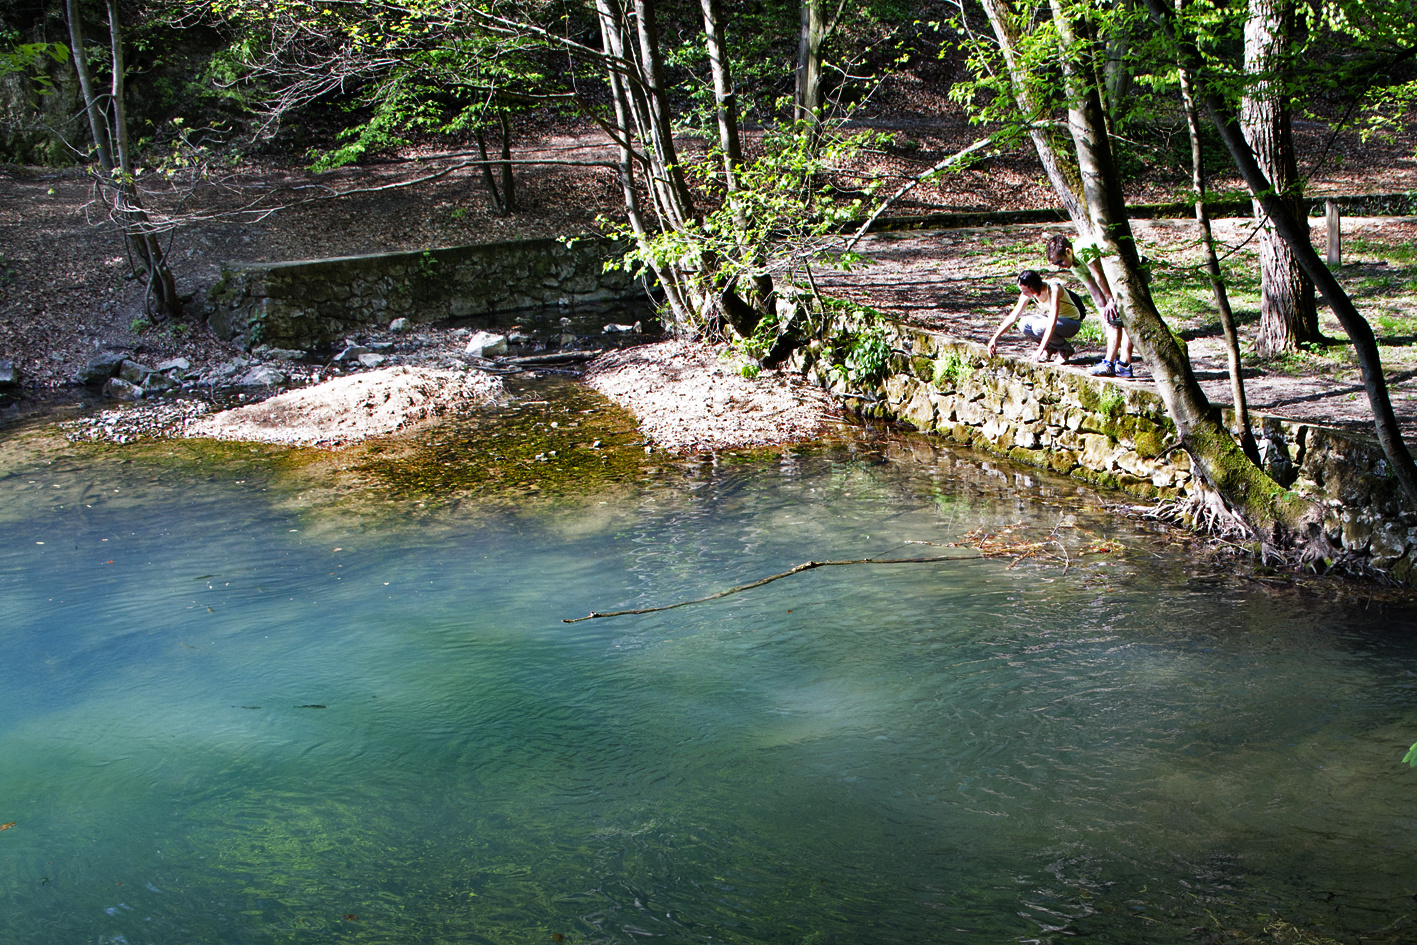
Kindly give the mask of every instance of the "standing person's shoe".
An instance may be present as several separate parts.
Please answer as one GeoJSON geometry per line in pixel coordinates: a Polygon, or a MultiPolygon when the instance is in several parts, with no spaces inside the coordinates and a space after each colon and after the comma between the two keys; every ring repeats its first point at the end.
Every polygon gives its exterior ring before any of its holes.
{"type": "Polygon", "coordinates": [[[1133,378],[1132,364],[1128,363],[1116,362],[1114,365],[1115,376],[1128,379],[1133,378]]]}
{"type": "MultiPolygon", "coordinates": [[[[1113,362],[1104,359],[1098,362],[1089,372],[1089,375],[1110,377],[1114,376],[1118,373],[1114,368],[1113,362]]],[[[1128,376],[1130,376],[1130,366],[1128,366],[1128,376]]]]}

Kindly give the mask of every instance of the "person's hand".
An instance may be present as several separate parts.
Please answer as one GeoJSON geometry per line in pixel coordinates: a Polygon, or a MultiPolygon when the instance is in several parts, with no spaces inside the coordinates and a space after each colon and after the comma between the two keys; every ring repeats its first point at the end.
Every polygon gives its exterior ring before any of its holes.
{"type": "Polygon", "coordinates": [[[1115,317],[1117,309],[1117,302],[1114,296],[1101,308],[1101,315],[1106,320],[1110,320],[1115,317]]]}
{"type": "Polygon", "coordinates": [[[991,358],[996,356],[998,341],[996,338],[990,340],[987,350],[988,354],[991,358]]]}

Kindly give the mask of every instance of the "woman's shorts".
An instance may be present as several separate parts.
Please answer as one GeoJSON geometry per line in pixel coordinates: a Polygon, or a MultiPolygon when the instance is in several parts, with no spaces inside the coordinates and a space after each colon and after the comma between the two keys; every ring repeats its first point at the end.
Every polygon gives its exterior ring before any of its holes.
{"type": "MultiPolygon", "coordinates": [[[[1049,350],[1060,350],[1063,342],[1077,334],[1081,325],[1080,320],[1060,317],[1054,329],[1049,345],[1049,350]]],[[[1041,315],[1026,315],[1020,321],[1020,329],[1025,336],[1035,343],[1040,342],[1047,329],[1049,318],[1041,315]]]]}

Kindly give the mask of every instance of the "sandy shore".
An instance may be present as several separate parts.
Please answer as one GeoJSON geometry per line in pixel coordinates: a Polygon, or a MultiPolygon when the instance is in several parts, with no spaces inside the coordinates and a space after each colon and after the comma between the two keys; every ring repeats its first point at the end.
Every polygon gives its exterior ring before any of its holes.
{"type": "Polygon", "coordinates": [[[500,378],[482,373],[406,367],[396,367],[337,378],[311,387],[288,391],[260,402],[197,418],[182,429],[183,436],[304,446],[336,447],[399,431],[466,406],[496,403],[504,396],[500,378]]]}
{"type": "MultiPolygon", "coordinates": [[[[334,449],[375,437],[399,433],[463,409],[502,403],[508,395],[498,374],[414,364],[367,371],[280,393],[259,402],[216,412],[200,401],[152,401],[104,411],[64,425],[70,439],[122,443],[144,438],[174,436],[334,449]]],[[[586,365],[584,382],[635,416],[645,437],[657,448],[684,453],[804,441],[820,436],[841,420],[840,410],[827,394],[792,375],[767,371],[754,378],[743,377],[737,362],[725,357],[725,347],[682,341],[668,341],[604,353],[586,365]]]]}
{"type": "Polygon", "coordinates": [[[672,451],[686,452],[747,447],[805,440],[819,436],[840,419],[840,412],[826,393],[791,375],[766,371],[754,378],[744,378],[734,362],[724,359],[724,347],[680,341],[668,341],[604,354],[589,364],[585,382],[635,415],[644,433],[655,446],[672,451]]]}

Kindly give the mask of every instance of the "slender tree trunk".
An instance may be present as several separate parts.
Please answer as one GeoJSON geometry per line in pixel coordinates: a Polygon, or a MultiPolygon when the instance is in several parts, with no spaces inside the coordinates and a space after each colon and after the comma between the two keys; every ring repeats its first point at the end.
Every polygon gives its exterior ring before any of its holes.
{"type": "Polygon", "coordinates": [[[99,164],[106,174],[111,174],[114,164],[108,129],[98,97],[94,92],[87,61],[78,0],[66,0],[66,9],[73,57],[99,164]]]}
{"type": "Polygon", "coordinates": [[[70,36],[74,49],[74,58],[101,172],[98,176],[99,188],[110,203],[112,216],[120,225],[132,256],[141,265],[147,280],[146,312],[157,318],[181,314],[182,304],[158,237],[139,199],[129,146],[125,98],[125,70],[122,46],[122,35],[117,0],[107,1],[112,72],[108,106],[110,122],[105,120],[105,110],[92,82],[85,53],[80,12],[77,0],[65,0],[70,36]]]}
{"type": "MultiPolygon", "coordinates": [[[[649,109],[642,85],[643,70],[630,56],[625,40],[625,14],[611,6],[612,0],[595,0],[615,115],[615,134],[620,153],[619,174],[630,226],[641,248],[647,247],[654,239],[635,182],[637,142],[643,141],[649,144],[642,168],[647,179],[647,192],[655,202],[658,226],[674,225],[659,204],[671,195],[662,171],[657,171],[662,157],[651,138],[649,109]]],[[[675,335],[693,331],[695,309],[682,274],[674,265],[651,263],[670,313],[670,329],[675,335]]]]}
{"type": "MultiPolygon", "coordinates": [[[[705,31],[715,95],[715,114],[723,156],[725,192],[741,232],[747,231],[748,223],[739,195],[738,173],[744,161],[737,107],[737,98],[732,78],[725,36],[721,0],[701,0],[705,31]]],[[[774,285],[771,276],[764,272],[754,276],[751,295],[745,307],[758,315],[772,311],[774,296],[774,285]]],[[[754,326],[735,326],[744,334],[750,333],[754,326]]],[[[731,315],[732,302],[727,302],[725,314],[731,315]]],[[[737,292],[737,287],[731,285],[724,288],[728,292],[737,292]]],[[[749,319],[756,322],[756,317],[750,314],[749,319]]]]}
{"type": "MultiPolygon", "coordinates": [[[[1300,194],[1288,94],[1282,85],[1294,22],[1293,0],[1250,0],[1245,29],[1245,72],[1254,79],[1243,96],[1240,109],[1240,126],[1258,163],[1291,217],[1307,226],[1307,214],[1300,194]]],[[[1255,199],[1255,218],[1260,229],[1258,244],[1261,272],[1261,319],[1255,343],[1255,351],[1264,358],[1296,350],[1304,343],[1320,341],[1313,285],[1294,254],[1266,216],[1261,200],[1255,199]]]]}
{"type": "MultiPolygon", "coordinates": [[[[1132,69],[1128,60],[1131,44],[1131,37],[1128,29],[1119,29],[1110,34],[1106,42],[1107,55],[1104,72],[1109,132],[1115,132],[1117,122],[1124,109],[1133,87],[1132,69]]],[[[1117,6],[1131,9],[1131,0],[1124,0],[1117,6]]]]}
{"type": "MultiPolygon", "coordinates": [[[[1192,155],[1192,181],[1198,234],[1226,345],[1227,362],[1231,385],[1237,438],[1244,453],[1252,462],[1259,463],[1258,447],[1251,430],[1241,364],[1238,335],[1215,245],[1206,203],[1205,172],[1201,133],[1189,70],[1183,65],[1179,66],[1180,89],[1186,116],[1192,155]]],[[[1175,0],[1178,12],[1184,8],[1185,0],[1175,0]]]]}
{"type": "Polygon", "coordinates": [[[507,209],[494,177],[483,130],[479,127],[475,130],[474,135],[481,161],[481,175],[489,197],[489,202],[494,213],[500,216],[507,216],[507,209]]]}
{"type": "Polygon", "coordinates": [[[828,29],[824,6],[827,0],[802,0],[800,8],[800,25],[794,108],[794,118],[799,122],[805,122],[814,127],[820,121],[823,104],[822,93],[822,70],[824,50],[828,29]]]}
{"type": "Polygon", "coordinates": [[[1018,52],[1023,35],[1019,26],[1020,18],[1010,6],[1009,0],[982,0],[982,5],[997,39],[1019,112],[1030,125],[1030,137],[1046,174],[1065,211],[1081,235],[1091,236],[1091,224],[1081,196],[1081,185],[1075,161],[1068,157],[1069,148],[1064,136],[1057,129],[1046,106],[1034,92],[1034,77],[1022,66],[1018,52]]]}
{"type": "Polygon", "coordinates": [[[673,134],[673,123],[659,47],[656,13],[653,0],[631,0],[639,45],[641,77],[645,96],[649,132],[657,169],[656,174],[665,193],[661,212],[667,213],[676,227],[682,227],[694,218],[694,203],[678,159],[673,134]]]}
{"type": "Polygon", "coordinates": [[[511,129],[509,117],[506,112],[500,112],[499,117],[502,136],[500,149],[502,177],[502,198],[506,215],[518,210],[515,195],[515,186],[513,168],[511,161],[511,129]]]}

